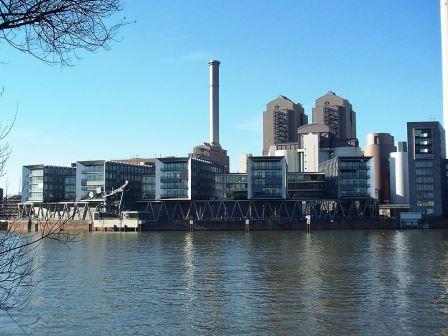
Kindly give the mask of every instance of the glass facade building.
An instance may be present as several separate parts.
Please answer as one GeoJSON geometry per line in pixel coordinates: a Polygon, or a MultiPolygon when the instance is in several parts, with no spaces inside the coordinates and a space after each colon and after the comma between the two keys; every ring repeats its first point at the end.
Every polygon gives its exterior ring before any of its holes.
{"type": "Polygon", "coordinates": [[[77,200],[91,200],[93,201],[102,200],[104,195],[122,186],[128,180],[128,184],[123,195],[124,202],[133,202],[141,199],[143,192],[143,177],[152,175],[154,171],[154,167],[143,165],[137,165],[111,161],[99,160],[93,161],[80,161],[76,163],[76,186],[77,200]]]}
{"type": "Polygon", "coordinates": [[[288,186],[288,199],[321,199],[326,198],[326,182],[324,173],[289,172],[287,176],[288,186]]]}
{"type": "Polygon", "coordinates": [[[23,183],[22,188],[22,202],[52,202],[75,201],[75,168],[73,167],[38,165],[31,165],[22,167],[22,179],[23,183]]]}
{"type": "Polygon", "coordinates": [[[439,122],[412,122],[407,124],[408,142],[409,193],[410,210],[414,212],[420,212],[425,215],[434,216],[442,216],[444,211],[444,204],[446,183],[445,150],[445,133],[439,122]]]}
{"type": "Polygon", "coordinates": [[[208,200],[213,198],[215,191],[215,174],[224,172],[222,166],[209,161],[191,157],[176,158],[161,158],[156,160],[155,165],[155,195],[156,199],[183,199],[208,200]]]}
{"type": "Polygon", "coordinates": [[[248,194],[248,199],[287,199],[287,163],[285,157],[266,157],[268,156],[256,157],[252,156],[247,158],[247,172],[248,194]]]}
{"type": "Polygon", "coordinates": [[[155,199],[155,174],[151,174],[147,175],[142,176],[142,193],[141,200],[151,200],[155,199]]]}
{"type": "Polygon", "coordinates": [[[226,174],[215,174],[215,198],[222,200],[240,200],[247,199],[247,174],[241,173],[230,173],[226,174]]]}
{"type": "Polygon", "coordinates": [[[162,158],[156,160],[155,167],[156,173],[155,182],[156,190],[155,194],[157,199],[187,199],[190,197],[189,192],[189,184],[190,180],[189,167],[189,158],[162,158]]]}
{"type": "Polygon", "coordinates": [[[373,159],[370,157],[336,157],[319,164],[319,171],[325,174],[326,180],[327,196],[331,198],[343,199],[344,198],[374,198],[375,193],[374,186],[374,173],[373,159]]]}

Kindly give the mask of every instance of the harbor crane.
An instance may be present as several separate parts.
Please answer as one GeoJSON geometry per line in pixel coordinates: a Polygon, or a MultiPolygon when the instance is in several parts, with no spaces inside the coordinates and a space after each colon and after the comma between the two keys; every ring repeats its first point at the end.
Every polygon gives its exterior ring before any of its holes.
{"type": "MultiPolygon", "coordinates": [[[[117,189],[113,189],[112,191],[108,193],[103,193],[105,194],[99,197],[103,199],[103,204],[98,205],[98,209],[101,214],[101,209],[105,209],[105,214],[107,215],[114,214],[118,216],[120,216],[122,207],[124,193],[129,183],[126,179],[124,184],[118,188],[117,189]],[[114,203],[113,197],[117,195],[120,194],[120,199],[118,205],[118,207],[114,213],[113,209],[114,203]]],[[[88,195],[92,198],[94,197],[93,192],[92,192],[88,195]]],[[[96,194],[101,194],[101,189],[98,193],[96,194]]]]}

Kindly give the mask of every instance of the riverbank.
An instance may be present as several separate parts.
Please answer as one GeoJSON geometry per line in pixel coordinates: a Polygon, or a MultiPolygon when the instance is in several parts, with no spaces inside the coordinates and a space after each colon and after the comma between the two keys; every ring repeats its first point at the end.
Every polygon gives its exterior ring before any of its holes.
{"type": "MultiPolygon", "coordinates": [[[[306,221],[296,221],[281,219],[249,220],[238,220],[224,221],[220,220],[208,221],[157,221],[143,222],[140,226],[139,231],[253,231],[282,230],[307,230],[307,226],[306,221]]],[[[377,219],[361,220],[356,220],[314,221],[312,221],[310,226],[311,230],[367,230],[390,229],[402,229],[400,222],[396,220],[386,219],[377,219]]],[[[83,220],[67,220],[62,225],[57,221],[16,221],[6,225],[18,232],[23,233],[32,231],[39,232],[60,225],[62,230],[68,232],[108,231],[101,229],[95,229],[91,222],[83,220]]],[[[439,229],[448,229],[448,219],[443,218],[441,219],[435,219],[420,225],[416,228],[439,229]]],[[[114,229],[109,229],[109,231],[114,231],[114,229]]]]}

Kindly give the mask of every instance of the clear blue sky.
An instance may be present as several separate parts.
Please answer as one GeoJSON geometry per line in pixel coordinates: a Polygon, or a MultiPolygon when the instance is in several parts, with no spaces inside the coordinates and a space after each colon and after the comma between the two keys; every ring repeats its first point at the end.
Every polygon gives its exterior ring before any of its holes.
{"type": "Polygon", "coordinates": [[[126,158],[131,156],[150,157],[156,155],[185,155],[209,137],[208,86],[208,59],[221,60],[221,144],[230,152],[232,170],[238,170],[240,153],[260,154],[262,146],[262,113],[267,102],[281,94],[303,104],[309,117],[315,99],[330,90],[350,100],[357,114],[357,135],[363,145],[366,133],[377,131],[392,133],[397,140],[405,140],[406,121],[438,120],[442,119],[439,0],[387,0],[365,1],[356,0],[226,1],[128,1],[122,15],[137,22],[121,30],[122,41],[113,45],[110,51],[99,51],[94,54],[82,53],[83,60],[68,68],[47,65],[0,43],[1,81],[6,91],[0,99],[3,124],[11,120],[17,101],[19,105],[18,119],[9,140],[14,149],[0,186],[8,185],[8,193],[18,192],[22,165],[39,163],[68,165],[78,160],[126,158]]]}

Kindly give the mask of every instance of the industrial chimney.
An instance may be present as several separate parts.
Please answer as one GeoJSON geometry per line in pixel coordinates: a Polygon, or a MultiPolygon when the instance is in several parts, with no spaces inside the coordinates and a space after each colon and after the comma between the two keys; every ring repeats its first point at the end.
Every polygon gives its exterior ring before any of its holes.
{"type": "Polygon", "coordinates": [[[210,144],[214,147],[220,147],[219,140],[219,68],[220,62],[217,60],[209,60],[210,76],[210,144]]]}
{"type": "Polygon", "coordinates": [[[443,94],[443,125],[445,129],[446,145],[447,143],[446,149],[448,154],[448,90],[448,9],[447,0],[440,0],[441,29],[441,34],[442,42],[441,40],[442,50],[442,72],[443,94]]]}
{"type": "Polygon", "coordinates": [[[220,62],[216,60],[209,60],[210,76],[210,143],[204,143],[193,148],[193,151],[190,155],[191,157],[206,160],[213,163],[218,173],[229,173],[229,158],[226,150],[222,148],[219,142],[219,68],[220,62]]]}

